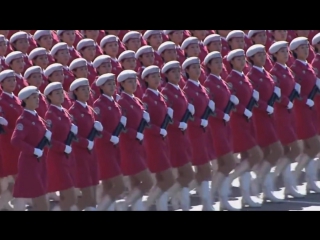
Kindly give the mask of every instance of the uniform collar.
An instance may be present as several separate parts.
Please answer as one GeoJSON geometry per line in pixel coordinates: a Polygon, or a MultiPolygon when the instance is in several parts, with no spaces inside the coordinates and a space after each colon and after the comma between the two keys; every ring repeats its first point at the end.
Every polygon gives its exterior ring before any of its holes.
{"type": "Polygon", "coordinates": [[[170,82],[167,82],[178,90],[180,89],[179,85],[176,85],[170,82]]]}
{"type": "Polygon", "coordinates": [[[52,104],[50,105],[56,108],[61,111],[63,111],[63,108],[60,106],[54,105],[52,104]]]}
{"type": "Polygon", "coordinates": [[[189,79],[187,80],[190,82],[191,82],[198,87],[200,86],[200,82],[195,80],[189,79]]]}
{"type": "Polygon", "coordinates": [[[210,75],[214,76],[215,77],[220,80],[221,80],[221,77],[217,75],[211,73],[210,75]]]}
{"type": "Polygon", "coordinates": [[[245,75],[244,74],[243,72],[240,72],[236,70],[232,69],[232,71],[233,71],[240,75],[241,76],[245,75]]]}
{"type": "Polygon", "coordinates": [[[133,93],[132,95],[131,95],[123,91],[123,93],[127,95],[131,98],[133,99],[134,97],[133,93]]]}
{"type": "Polygon", "coordinates": [[[85,108],[87,107],[87,103],[79,102],[81,101],[75,100],[85,108]]]}
{"type": "Polygon", "coordinates": [[[159,91],[157,90],[153,90],[155,89],[148,88],[148,90],[152,91],[154,94],[158,96],[159,95],[159,91]]]}
{"type": "Polygon", "coordinates": [[[255,65],[253,65],[253,67],[263,73],[265,69],[263,67],[259,67],[255,65]]]}
{"type": "Polygon", "coordinates": [[[35,110],[33,111],[26,109],[24,109],[24,111],[28,112],[35,116],[37,115],[37,112],[35,110]]]}
{"type": "Polygon", "coordinates": [[[309,62],[301,60],[299,59],[295,59],[300,62],[306,66],[308,63],[309,62]]]}
{"type": "Polygon", "coordinates": [[[278,62],[276,62],[278,65],[285,69],[287,69],[287,65],[284,65],[278,62]]]}
{"type": "Polygon", "coordinates": [[[2,92],[7,95],[11,98],[15,97],[14,96],[14,94],[13,93],[9,93],[4,91],[2,92]]]}
{"type": "Polygon", "coordinates": [[[102,94],[103,96],[107,98],[112,102],[114,101],[114,99],[111,95],[111,97],[105,94],[102,94]]]}

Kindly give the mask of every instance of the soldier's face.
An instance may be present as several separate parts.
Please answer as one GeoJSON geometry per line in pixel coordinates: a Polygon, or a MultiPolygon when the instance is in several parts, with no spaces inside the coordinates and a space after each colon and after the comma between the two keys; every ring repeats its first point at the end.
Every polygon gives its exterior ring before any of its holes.
{"type": "Polygon", "coordinates": [[[141,39],[139,38],[132,38],[134,39],[129,39],[126,44],[127,49],[130,50],[134,51],[136,52],[141,46],[141,39]]]}
{"type": "Polygon", "coordinates": [[[21,58],[15,59],[12,61],[10,65],[12,69],[13,70],[17,73],[19,74],[23,72],[25,64],[24,60],[21,56],[21,58]]]}
{"type": "Polygon", "coordinates": [[[260,32],[254,35],[252,39],[253,40],[255,44],[260,44],[265,45],[267,40],[267,36],[265,32],[264,30],[264,32],[260,32]]]}
{"type": "Polygon", "coordinates": [[[51,49],[53,44],[53,40],[51,35],[46,35],[48,36],[42,36],[38,41],[39,46],[45,48],[46,50],[50,50],[51,49]]]}
{"type": "Polygon", "coordinates": [[[233,59],[231,61],[232,64],[234,69],[242,72],[243,68],[244,69],[246,61],[244,56],[240,56],[242,57],[236,57],[233,59]]]}
{"type": "Polygon", "coordinates": [[[91,39],[95,41],[96,41],[99,35],[99,30],[84,30],[84,35],[86,35],[86,37],[91,39]]]}
{"type": "Polygon", "coordinates": [[[266,52],[259,52],[257,53],[252,57],[253,61],[255,64],[256,65],[260,67],[263,67],[265,65],[266,59],[266,52]]]}
{"type": "Polygon", "coordinates": [[[87,66],[81,66],[83,67],[76,68],[74,71],[75,76],[78,78],[87,78],[88,76],[88,70],[87,66]]]}
{"type": "Polygon", "coordinates": [[[181,74],[181,69],[179,68],[174,68],[172,69],[171,69],[167,72],[166,76],[169,82],[173,83],[174,84],[178,84],[180,80],[181,74]]]}
{"type": "Polygon", "coordinates": [[[64,75],[62,70],[58,70],[60,71],[54,71],[49,78],[50,82],[59,82],[63,84],[64,80],[64,75]]]}
{"type": "Polygon", "coordinates": [[[296,30],[296,33],[298,37],[304,37],[308,38],[310,31],[311,30],[296,30]]]}
{"type": "Polygon", "coordinates": [[[10,77],[5,79],[4,79],[1,84],[2,89],[7,92],[10,93],[14,91],[16,87],[16,77],[10,77]]]}
{"type": "Polygon", "coordinates": [[[50,102],[57,105],[61,105],[64,101],[64,93],[63,89],[60,89],[52,91],[50,95],[47,97],[52,101],[50,102]]]}
{"type": "Polygon", "coordinates": [[[1,41],[0,44],[0,56],[5,56],[7,51],[7,43],[5,41],[1,41]]]}
{"type": "Polygon", "coordinates": [[[95,46],[92,46],[84,48],[81,52],[83,56],[83,58],[84,58],[89,61],[90,61],[90,62],[94,60],[96,55],[96,48],[95,46]]]}
{"type": "Polygon", "coordinates": [[[217,75],[221,75],[220,74],[222,70],[222,58],[214,58],[213,60],[212,58],[210,65],[209,63],[209,67],[211,71],[211,72],[217,75]]]}
{"type": "Polygon", "coordinates": [[[136,59],[134,58],[126,58],[128,59],[124,59],[122,62],[122,65],[125,70],[135,70],[136,66],[136,59]]]}
{"type": "Polygon", "coordinates": [[[47,55],[40,55],[36,57],[33,61],[35,65],[39,66],[43,69],[44,69],[48,66],[49,62],[48,57],[47,55]]]}
{"type": "Polygon", "coordinates": [[[111,73],[112,69],[112,67],[111,62],[105,62],[101,64],[97,69],[100,75],[107,73],[111,73]]]}
{"type": "Polygon", "coordinates": [[[89,86],[79,86],[81,87],[77,88],[74,92],[77,97],[78,100],[83,102],[87,102],[89,99],[90,93],[89,86]]]}
{"type": "Polygon", "coordinates": [[[153,48],[154,49],[158,49],[159,46],[163,43],[163,39],[161,34],[155,34],[151,35],[149,39],[148,40],[148,41],[153,48]]]}
{"type": "Polygon", "coordinates": [[[137,79],[135,78],[130,78],[132,79],[128,79],[123,82],[122,83],[122,87],[123,87],[125,92],[129,94],[133,94],[136,91],[137,87],[137,79]]]}
{"type": "Polygon", "coordinates": [[[207,30],[194,30],[193,32],[193,36],[197,37],[200,41],[204,40],[207,35],[207,30]]]}
{"type": "Polygon", "coordinates": [[[221,41],[214,41],[210,43],[209,44],[207,47],[208,51],[211,52],[216,51],[221,52],[222,48],[222,44],[221,41]]]}
{"type": "Polygon", "coordinates": [[[276,53],[275,54],[276,59],[277,57],[277,61],[283,64],[287,62],[289,58],[289,52],[287,47],[283,48],[282,48],[276,53]]]}
{"type": "Polygon", "coordinates": [[[29,85],[34,86],[38,88],[41,86],[43,80],[42,75],[41,73],[33,73],[28,79],[28,81],[29,85]]]}
{"type": "Polygon", "coordinates": [[[151,53],[145,53],[140,56],[140,59],[144,67],[145,65],[145,67],[153,65],[155,60],[155,57],[153,52],[149,52],[151,53]]]}
{"type": "Polygon", "coordinates": [[[102,85],[101,89],[103,90],[104,94],[108,95],[109,96],[113,96],[115,94],[116,90],[116,85],[115,80],[109,80],[104,84],[102,85]]]}
{"type": "Polygon", "coordinates": [[[68,31],[64,31],[61,36],[62,41],[68,44],[68,46],[72,46],[74,44],[75,40],[75,30],[66,30],[68,31]]]}
{"type": "Polygon", "coordinates": [[[180,45],[183,41],[183,30],[176,30],[178,31],[173,31],[170,35],[169,33],[170,40],[176,44],[176,45],[180,45]]]}
{"type": "Polygon", "coordinates": [[[150,74],[146,77],[145,81],[147,82],[149,87],[155,90],[158,89],[159,85],[160,85],[161,79],[160,73],[153,73],[151,74],[150,74]]]}
{"type": "Polygon", "coordinates": [[[5,36],[3,37],[7,37],[9,33],[9,30],[0,30],[0,34],[3,35],[5,36]]]}
{"type": "Polygon", "coordinates": [[[185,50],[186,53],[188,57],[198,57],[200,53],[200,51],[199,44],[190,44],[185,50]]]}
{"type": "Polygon", "coordinates": [[[60,50],[56,53],[55,57],[57,61],[58,62],[63,65],[66,66],[68,63],[70,59],[70,57],[71,57],[68,49],[64,49],[66,50],[60,50]]]}
{"type": "Polygon", "coordinates": [[[24,39],[19,39],[13,44],[16,50],[17,48],[17,51],[21,51],[23,53],[27,53],[28,50],[30,45],[29,46],[29,42],[27,38],[22,38],[24,39]]]}
{"type": "Polygon", "coordinates": [[[27,106],[30,108],[35,110],[36,109],[39,107],[39,94],[37,93],[35,93],[33,94],[26,99],[24,100],[27,106]]]}
{"type": "Polygon", "coordinates": [[[232,50],[239,49],[244,49],[245,41],[244,43],[244,38],[242,37],[235,37],[237,38],[232,38],[229,42],[232,50]]]}
{"type": "Polygon", "coordinates": [[[117,56],[119,49],[119,47],[118,42],[111,42],[109,43],[108,43],[105,45],[103,50],[107,53],[106,54],[114,58],[117,56]]]}
{"type": "Polygon", "coordinates": [[[198,80],[201,74],[201,69],[200,64],[193,64],[189,66],[186,70],[186,71],[191,79],[196,80],[198,80]]]}
{"type": "Polygon", "coordinates": [[[309,54],[309,45],[307,44],[303,44],[305,45],[300,45],[295,51],[297,54],[298,58],[305,60],[308,58],[309,54]]]}
{"type": "Polygon", "coordinates": [[[287,30],[275,30],[274,29],[273,36],[276,42],[277,41],[286,41],[288,32],[287,30]]]}
{"type": "Polygon", "coordinates": [[[176,49],[169,49],[167,50],[166,50],[161,54],[164,60],[164,62],[174,61],[177,60],[177,53],[176,49]]]}

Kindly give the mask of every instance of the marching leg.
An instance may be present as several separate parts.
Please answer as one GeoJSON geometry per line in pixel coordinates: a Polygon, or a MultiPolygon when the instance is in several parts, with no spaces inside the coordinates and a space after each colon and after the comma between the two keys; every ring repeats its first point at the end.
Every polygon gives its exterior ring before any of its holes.
{"type": "Polygon", "coordinates": [[[14,211],[25,211],[26,209],[25,199],[23,198],[16,198],[15,200],[14,207],[14,211]]]}
{"type": "Polygon", "coordinates": [[[312,159],[307,165],[305,171],[306,169],[306,179],[307,183],[306,187],[307,193],[311,193],[309,192],[313,191],[316,193],[320,193],[320,188],[317,182],[318,180],[318,172],[317,163],[317,159],[312,159]]]}

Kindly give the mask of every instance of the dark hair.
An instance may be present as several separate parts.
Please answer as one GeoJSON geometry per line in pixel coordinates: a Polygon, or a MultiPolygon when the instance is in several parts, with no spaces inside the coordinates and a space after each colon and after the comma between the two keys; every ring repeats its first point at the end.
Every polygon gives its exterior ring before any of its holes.
{"type": "Polygon", "coordinates": [[[98,76],[102,76],[101,75],[98,70],[98,68],[101,66],[97,67],[96,69],[98,76]]]}
{"type": "Polygon", "coordinates": [[[317,53],[319,53],[319,49],[316,47],[314,47],[314,51],[317,53]]]}
{"type": "MultiPolygon", "coordinates": [[[[51,104],[51,100],[47,97],[49,96],[46,96],[46,101],[50,104],[51,104]]],[[[51,95],[51,94],[52,93],[48,94],[51,95]]]]}
{"type": "Polygon", "coordinates": [[[205,69],[205,70],[208,76],[211,72],[211,70],[208,66],[210,63],[211,65],[212,59],[206,64],[205,69]]]}
{"type": "Polygon", "coordinates": [[[295,51],[292,51],[292,54],[295,59],[297,59],[298,56],[297,55],[295,51]]]}
{"type": "Polygon", "coordinates": [[[120,85],[120,90],[123,91],[124,91],[124,89],[122,85],[123,82],[121,82],[120,85]]]}
{"type": "Polygon", "coordinates": [[[216,34],[220,35],[219,32],[219,30],[215,30],[216,34]]]}
{"type": "Polygon", "coordinates": [[[233,64],[230,62],[232,61],[229,62],[231,69],[233,69],[233,64]]]}
{"type": "Polygon", "coordinates": [[[108,31],[105,30],[104,33],[105,31],[105,35],[109,35],[108,31]]]}
{"type": "MultiPolygon", "coordinates": [[[[74,100],[77,100],[77,98],[76,94],[72,93],[74,100]]],[[[76,90],[77,90],[77,89],[76,88],[76,90]]]]}
{"type": "MultiPolygon", "coordinates": [[[[188,80],[189,79],[189,75],[186,71],[185,73],[188,80]]],[[[185,69],[189,70],[190,66],[189,66],[185,69]]]]}
{"type": "Polygon", "coordinates": [[[228,42],[229,49],[232,50],[234,49],[231,48],[230,41],[232,40],[231,38],[228,42]]]}
{"type": "Polygon", "coordinates": [[[99,87],[100,94],[104,94],[103,90],[100,88],[99,87]]]}
{"type": "Polygon", "coordinates": [[[26,105],[25,101],[21,101],[21,105],[24,109],[26,106],[26,105]]]}
{"type": "Polygon", "coordinates": [[[248,61],[252,64],[250,65],[254,65],[254,63],[252,59],[252,57],[251,57],[249,59],[248,57],[248,61]]]}

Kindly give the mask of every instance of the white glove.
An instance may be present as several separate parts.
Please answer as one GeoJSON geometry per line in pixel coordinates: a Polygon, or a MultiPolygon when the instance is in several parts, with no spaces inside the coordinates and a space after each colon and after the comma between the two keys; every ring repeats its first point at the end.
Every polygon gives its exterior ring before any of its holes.
{"type": "Polygon", "coordinates": [[[127,118],[125,116],[121,116],[120,120],[121,124],[125,127],[127,122],[127,118]]]}
{"type": "Polygon", "coordinates": [[[72,148],[70,146],[66,145],[64,152],[67,154],[70,154],[72,152],[72,148]]]}
{"type": "Polygon", "coordinates": [[[94,124],[94,128],[98,131],[100,132],[103,131],[103,127],[101,123],[99,121],[95,121],[94,124]]]}
{"type": "Polygon", "coordinates": [[[215,109],[215,104],[211,99],[208,104],[209,107],[212,111],[213,113],[215,109]]]}
{"type": "Polygon", "coordinates": [[[168,107],[167,109],[167,113],[172,120],[173,117],[173,112],[174,112],[172,108],[168,107]]]}
{"type": "Polygon", "coordinates": [[[145,119],[145,121],[149,123],[150,121],[150,116],[148,112],[144,111],[143,114],[143,119],[145,119]]]}
{"type": "Polygon", "coordinates": [[[115,145],[117,145],[119,142],[119,137],[115,136],[111,136],[110,141],[111,142],[115,145]]]}
{"type": "Polygon", "coordinates": [[[230,97],[230,101],[235,105],[238,105],[239,104],[239,100],[235,95],[231,95],[230,97]]]}
{"type": "Polygon", "coordinates": [[[167,134],[167,131],[164,129],[160,129],[160,136],[161,134],[164,138],[167,134]]]}
{"type": "Polygon", "coordinates": [[[179,130],[180,128],[183,132],[184,131],[186,130],[188,126],[187,123],[183,122],[180,122],[179,126],[179,130]]]}
{"type": "Polygon", "coordinates": [[[78,131],[78,127],[76,125],[72,124],[71,126],[71,130],[70,131],[75,135],[77,135],[78,131]]]}
{"type": "Polygon", "coordinates": [[[201,126],[205,128],[206,127],[208,126],[208,120],[202,119],[201,120],[201,126]]]}
{"type": "Polygon", "coordinates": [[[92,150],[94,145],[94,142],[93,141],[89,141],[88,139],[88,144],[87,148],[90,150],[92,150]]]}
{"type": "Polygon", "coordinates": [[[50,141],[52,136],[52,132],[48,130],[46,130],[45,137],[50,141]]]}
{"type": "Polygon", "coordinates": [[[224,114],[223,120],[226,122],[229,122],[230,120],[230,115],[228,114],[224,114]]]}
{"type": "Polygon", "coordinates": [[[287,106],[287,109],[292,109],[293,108],[293,104],[290,100],[287,106]]]}
{"type": "Polygon", "coordinates": [[[43,151],[37,148],[35,148],[34,151],[34,155],[36,155],[38,157],[42,157],[43,153],[43,151]]]}
{"type": "Polygon", "coordinates": [[[119,94],[116,94],[116,101],[118,102],[121,97],[119,94]]]}
{"type": "Polygon", "coordinates": [[[144,135],[143,134],[138,132],[136,136],[137,139],[141,141],[144,139],[144,135]]]}
{"type": "Polygon", "coordinates": [[[266,112],[267,110],[268,114],[273,114],[274,110],[275,109],[271,106],[267,106],[266,112]]]}
{"type": "Polygon", "coordinates": [[[189,103],[188,105],[188,109],[191,114],[194,115],[195,111],[194,105],[193,105],[189,103]]]}
{"type": "Polygon", "coordinates": [[[253,90],[253,98],[257,101],[259,101],[259,92],[255,90],[253,90]]]}
{"type": "Polygon", "coordinates": [[[0,125],[7,126],[8,124],[7,120],[5,118],[1,117],[0,118],[0,125]]]}
{"type": "Polygon", "coordinates": [[[247,118],[251,118],[252,116],[252,112],[247,109],[245,109],[244,114],[247,118]]]}
{"type": "Polygon", "coordinates": [[[306,103],[309,107],[313,107],[314,105],[314,101],[310,99],[308,99],[306,103]]]}

